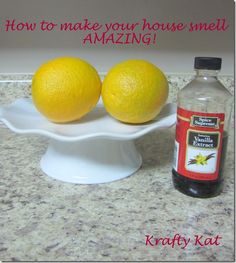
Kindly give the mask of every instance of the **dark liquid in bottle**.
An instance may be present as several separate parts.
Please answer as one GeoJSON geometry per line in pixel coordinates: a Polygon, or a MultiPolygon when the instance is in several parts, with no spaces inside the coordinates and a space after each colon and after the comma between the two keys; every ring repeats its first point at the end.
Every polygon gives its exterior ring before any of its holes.
{"type": "Polygon", "coordinates": [[[172,172],[172,178],[174,185],[175,188],[181,192],[185,194],[193,197],[204,198],[213,197],[218,195],[221,193],[223,186],[223,171],[227,146],[228,138],[228,133],[224,132],[222,140],[222,150],[219,169],[219,176],[217,180],[213,181],[202,181],[190,179],[183,176],[182,176],[173,169],[172,172]]]}

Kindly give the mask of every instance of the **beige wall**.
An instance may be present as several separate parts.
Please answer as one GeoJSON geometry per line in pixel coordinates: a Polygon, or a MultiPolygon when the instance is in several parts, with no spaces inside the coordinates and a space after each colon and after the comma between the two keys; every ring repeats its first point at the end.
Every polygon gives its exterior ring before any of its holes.
{"type": "Polygon", "coordinates": [[[223,58],[223,65],[222,72],[226,74],[233,74],[234,40],[234,2],[231,0],[0,0],[0,17],[1,21],[0,40],[0,73],[16,72],[19,73],[32,73],[44,61],[52,57],[68,55],[78,56],[88,60],[102,72],[106,71],[110,66],[119,61],[129,58],[141,58],[150,60],[163,69],[167,73],[184,73],[192,72],[194,56],[219,56],[223,58]],[[58,23],[66,21],[80,21],[84,18],[101,22],[118,21],[135,21],[147,18],[153,21],[169,22],[198,22],[203,21],[209,22],[218,18],[226,18],[230,25],[229,29],[224,32],[195,32],[190,34],[190,32],[158,33],[157,45],[152,47],[138,46],[134,47],[102,46],[82,46],[81,42],[83,33],[75,32],[42,32],[38,31],[34,32],[4,32],[2,24],[5,20],[10,18],[18,20],[31,21],[39,21],[43,19],[53,20],[58,23]]]}

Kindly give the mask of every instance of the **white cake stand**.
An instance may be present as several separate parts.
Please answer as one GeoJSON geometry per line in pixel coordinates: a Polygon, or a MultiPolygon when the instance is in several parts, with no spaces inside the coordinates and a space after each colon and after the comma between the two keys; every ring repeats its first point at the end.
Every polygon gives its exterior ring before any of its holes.
{"type": "Polygon", "coordinates": [[[39,113],[34,106],[31,99],[20,99],[9,105],[0,108],[0,119],[8,128],[17,133],[26,134],[39,134],[50,138],[48,149],[41,159],[41,169],[49,176],[62,181],[81,184],[92,184],[109,182],[127,177],[139,169],[142,163],[142,159],[134,144],[134,139],[154,130],[167,128],[175,124],[176,116],[176,108],[174,104],[166,104],[162,111],[155,120],[145,124],[139,125],[130,125],[119,122],[108,115],[100,101],[95,109],[79,121],[68,124],[57,124],[50,122],[39,113]]]}

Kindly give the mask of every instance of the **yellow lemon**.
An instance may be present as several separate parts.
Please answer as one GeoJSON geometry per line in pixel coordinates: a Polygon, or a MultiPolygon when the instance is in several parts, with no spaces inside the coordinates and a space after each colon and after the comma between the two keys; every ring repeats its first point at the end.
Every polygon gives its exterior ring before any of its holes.
{"type": "Polygon", "coordinates": [[[102,97],[104,105],[109,114],[120,121],[128,123],[145,123],[155,118],[165,104],[168,97],[168,82],[162,71],[150,62],[143,60],[128,60],[114,66],[108,73],[103,81],[102,90],[102,97]]]}
{"type": "Polygon", "coordinates": [[[63,123],[77,120],[92,110],[98,102],[101,91],[101,80],[96,70],[87,62],[78,58],[68,57],[61,57],[49,61],[42,65],[36,72],[32,81],[32,95],[33,101],[38,111],[50,120],[54,122],[63,123]]]}

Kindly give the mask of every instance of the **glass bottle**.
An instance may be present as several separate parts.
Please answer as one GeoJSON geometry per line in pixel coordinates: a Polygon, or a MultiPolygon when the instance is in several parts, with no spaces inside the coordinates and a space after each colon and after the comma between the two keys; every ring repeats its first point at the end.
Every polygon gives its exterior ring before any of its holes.
{"type": "Polygon", "coordinates": [[[228,131],[230,120],[233,101],[233,97],[229,91],[221,84],[217,78],[217,74],[221,68],[221,58],[209,57],[195,57],[194,67],[196,71],[196,75],[194,79],[181,90],[178,94],[178,102],[175,149],[172,176],[173,183],[175,188],[184,194],[195,197],[204,198],[216,196],[222,191],[223,185],[223,169],[227,145],[228,131]]]}

